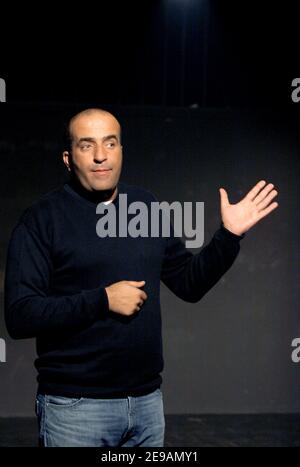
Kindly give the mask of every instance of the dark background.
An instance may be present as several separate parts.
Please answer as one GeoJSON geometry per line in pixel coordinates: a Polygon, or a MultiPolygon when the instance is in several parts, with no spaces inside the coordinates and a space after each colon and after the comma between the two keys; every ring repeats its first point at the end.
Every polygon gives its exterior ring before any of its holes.
{"type": "Polygon", "coordinates": [[[228,107],[276,107],[290,104],[290,88],[292,79],[298,76],[299,64],[299,8],[296,1],[274,2],[261,1],[183,0],[115,1],[97,3],[87,2],[78,9],[71,8],[64,14],[55,4],[39,6],[29,15],[29,5],[20,5],[16,11],[6,15],[3,5],[3,21],[1,35],[1,77],[7,79],[7,98],[8,102],[62,102],[154,106],[204,106],[221,108],[228,107]]]}
{"type": "MultiPolygon", "coordinates": [[[[230,413],[299,412],[299,365],[291,361],[292,339],[300,337],[299,298],[299,197],[300,105],[291,101],[291,80],[300,76],[298,47],[299,35],[297,3],[242,2],[193,0],[168,0],[143,2],[86,3],[76,10],[74,5],[65,17],[55,5],[35,7],[34,18],[19,6],[15,15],[5,17],[1,41],[0,77],[7,81],[7,103],[0,103],[1,217],[0,249],[2,288],[7,244],[10,233],[22,211],[39,196],[63,182],[66,176],[61,159],[63,123],[74,113],[86,107],[97,106],[110,110],[118,117],[123,127],[124,165],[121,180],[148,188],[162,201],[205,201],[205,243],[209,241],[220,222],[218,187],[226,187],[231,202],[238,202],[260,178],[274,183],[279,192],[279,208],[250,231],[242,242],[240,254],[232,267],[216,286],[197,304],[184,303],[162,286],[162,305],[165,367],[162,386],[166,413],[230,413]]],[[[0,335],[7,342],[7,363],[0,363],[0,416],[32,415],[36,385],[33,364],[35,353],[33,340],[13,341],[7,335],[3,320],[3,297],[1,298],[0,335]]]]}

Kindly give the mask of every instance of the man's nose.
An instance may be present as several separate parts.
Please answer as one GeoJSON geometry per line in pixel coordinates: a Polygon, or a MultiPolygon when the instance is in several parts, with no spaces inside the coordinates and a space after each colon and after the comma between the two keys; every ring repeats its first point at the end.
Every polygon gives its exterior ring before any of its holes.
{"type": "Polygon", "coordinates": [[[107,155],[105,149],[102,147],[98,146],[95,148],[94,155],[94,161],[99,162],[101,162],[107,158],[107,155]]]}

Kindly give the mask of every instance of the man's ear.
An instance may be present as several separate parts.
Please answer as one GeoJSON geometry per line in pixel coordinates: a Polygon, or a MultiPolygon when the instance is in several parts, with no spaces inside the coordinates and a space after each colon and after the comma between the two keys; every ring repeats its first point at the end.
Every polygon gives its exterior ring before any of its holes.
{"type": "Polygon", "coordinates": [[[64,151],[63,154],[63,161],[65,165],[66,166],[68,171],[71,171],[71,159],[70,155],[68,151],[64,151]]]}

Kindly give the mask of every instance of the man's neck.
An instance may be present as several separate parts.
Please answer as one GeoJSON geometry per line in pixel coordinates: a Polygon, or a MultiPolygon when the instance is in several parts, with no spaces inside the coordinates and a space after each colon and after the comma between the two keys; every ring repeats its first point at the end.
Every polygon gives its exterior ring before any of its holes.
{"type": "Polygon", "coordinates": [[[81,196],[89,201],[93,202],[96,204],[103,202],[112,201],[115,199],[118,193],[117,185],[111,189],[107,190],[98,190],[91,191],[86,189],[80,182],[77,177],[71,176],[68,183],[72,188],[75,191],[81,196]]]}

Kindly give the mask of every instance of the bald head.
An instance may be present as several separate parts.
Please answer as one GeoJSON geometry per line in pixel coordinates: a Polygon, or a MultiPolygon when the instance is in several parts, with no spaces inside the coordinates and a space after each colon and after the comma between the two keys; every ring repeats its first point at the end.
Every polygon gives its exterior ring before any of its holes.
{"type": "Polygon", "coordinates": [[[114,122],[119,131],[120,142],[121,140],[121,128],[120,124],[113,114],[103,109],[99,108],[88,108],[78,113],[71,118],[68,124],[66,134],[66,141],[67,147],[70,151],[74,137],[74,127],[78,121],[88,119],[91,117],[105,117],[109,119],[114,122]]]}

